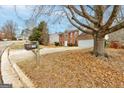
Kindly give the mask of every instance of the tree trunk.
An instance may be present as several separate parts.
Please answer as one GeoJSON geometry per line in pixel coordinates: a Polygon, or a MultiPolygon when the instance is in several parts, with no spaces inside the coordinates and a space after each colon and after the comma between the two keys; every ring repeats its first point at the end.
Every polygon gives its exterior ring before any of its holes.
{"type": "Polygon", "coordinates": [[[93,53],[94,51],[95,56],[104,56],[105,54],[105,48],[104,50],[105,46],[104,48],[105,41],[104,37],[100,37],[94,36],[94,48],[93,53]]]}

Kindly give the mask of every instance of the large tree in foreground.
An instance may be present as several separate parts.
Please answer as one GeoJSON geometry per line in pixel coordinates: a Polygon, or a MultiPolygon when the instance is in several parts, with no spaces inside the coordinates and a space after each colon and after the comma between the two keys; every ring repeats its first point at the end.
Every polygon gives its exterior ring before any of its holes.
{"type": "Polygon", "coordinates": [[[67,8],[65,12],[66,12],[67,17],[72,25],[79,29],[81,31],[87,34],[89,34],[93,36],[94,40],[94,54],[97,56],[104,56],[105,52],[104,46],[105,42],[104,44],[104,39],[105,35],[106,35],[113,32],[118,31],[120,29],[124,28],[124,22],[123,20],[119,21],[121,20],[118,21],[118,17],[120,13],[121,6],[117,5],[113,6],[104,6],[100,5],[92,6],[82,6],[84,5],[77,6],[69,5],[65,7],[67,8]],[[85,23],[84,21],[85,19],[85,23]]]}

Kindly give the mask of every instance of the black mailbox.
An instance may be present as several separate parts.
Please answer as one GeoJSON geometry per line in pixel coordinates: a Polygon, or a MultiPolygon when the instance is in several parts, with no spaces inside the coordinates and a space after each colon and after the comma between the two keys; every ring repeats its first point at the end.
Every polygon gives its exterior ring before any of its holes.
{"type": "Polygon", "coordinates": [[[0,88],[12,88],[12,84],[0,84],[0,88]]]}
{"type": "Polygon", "coordinates": [[[26,50],[30,50],[38,48],[38,46],[37,42],[30,42],[32,43],[28,43],[24,44],[24,46],[26,50]]]}

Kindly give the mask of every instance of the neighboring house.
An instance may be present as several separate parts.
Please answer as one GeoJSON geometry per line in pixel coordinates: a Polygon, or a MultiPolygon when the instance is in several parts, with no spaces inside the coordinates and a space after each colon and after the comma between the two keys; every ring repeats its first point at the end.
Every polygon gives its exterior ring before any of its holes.
{"type": "Polygon", "coordinates": [[[117,41],[121,43],[124,43],[124,29],[121,30],[116,32],[114,32],[108,35],[109,36],[109,40],[110,42],[113,41],[117,41]]]}
{"type": "MultiPolygon", "coordinates": [[[[94,43],[94,41],[92,35],[87,34],[80,32],[82,31],[76,30],[68,30],[70,31],[66,31],[62,33],[62,32],[60,33],[50,34],[49,40],[52,45],[54,42],[59,42],[60,45],[65,46],[73,46],[73,45],[84,48],[88,48],[93,47],[94,43]]],[[[114,32],[108,35],[107,35],[105,39],[107,39],[107,41],[111,42],[116,41],[117,43],[117,41],[123,44],[124,44],[124,29],[121,30],[117,32],[114,32]]]]}
{"type": "Polygon", "coordinates": [[[17,39],[18,40],[24,40],[22,36],[18,36],[17,39]]]}
{"type": "Polygon", "coordinates": [[[69,31],[65,31],[64,33],[60,33],[59,36],[59,41],[60,45],[67,46],[77,46],[78,44],[78,39],[77,38],[79,34],[79,31],[77,30],[71,30],[69,31]]]}
{"type": "Polygon", "coordinates": [[[114,32],[108,35],[109,39],[108,40],[109,47],[114,48],[124,48],[124,29],[122,29],[116,32],[114,32]]]}
{"type": "Polygon", "coordinates": [[[57,33],[53,33],[55,34],[49,34],[49,43],[51,44],[55,44],[55,42],[59,42],[59,34],[57,33]]]}
{"type": "Polygon", "coordinates": [[[32,31],[28,29],[26,29],[22,31],[20,36],[19,39],[26,40],[28,40],[29,36],[31,35],[32,31]]]}
{"type": "Polygon", "coordinates": [[[93,39],[92,35],[87,34],[83,33],[81,33],[78,37],[78,47],[84,48],[88,48],[93,47],[94,42],[93,39]]]}
{"type": "MultiPolygon", "coordinates": [[[[93,47],[94,43],[92,35],[87,34],[83,33],[79,35],[78,38],[78,46],[84,48],[86,48],[93,47]]],[[[116,42],[117,44],[117,41],[119,45],[120,43],[123,44],[124,44],[124,29],[121,30],[116,32],[114,32],[112,33],[107,36],[105,36],[109,39],[106,41],[111,42],[116,42]]]]}
{"type": "Polygon", "coordinates": [[[61,46],[64,45],[65,41],[64,37],[64,33],[60,33],[59,36],[59,43],[61,46]]]}
{"type": "MultiPolygon", "coordinates": [[[[94,43],[92,35],[87,34],[83,33],[79,35],[78,38],[78,46],[84,48],[86,48],[93,47],[94,43]]],[[[124,45],[124,29],[121,30],[116,32],[114,32],[112,33],[107,36],[105,36],[109,39],[106,41],[111,42],[117,42],[115,43],[120,42],[122,44],[123,43],[124,45]]]]}

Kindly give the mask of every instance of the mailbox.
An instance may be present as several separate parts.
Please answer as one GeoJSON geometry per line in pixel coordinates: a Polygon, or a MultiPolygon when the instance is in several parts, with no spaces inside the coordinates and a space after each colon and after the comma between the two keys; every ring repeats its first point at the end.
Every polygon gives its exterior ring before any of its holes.
{"type": "Polygon", "coordinates": [[[12,88],[12,84],[0,84],[0,88],[12,88]]]}
{"type": "Polygon", "coordinates": [[[24,47],[26,50],[30,50],[38,48],[38,43],[36,42],[32,42],[24,44],[24,47]]]}

